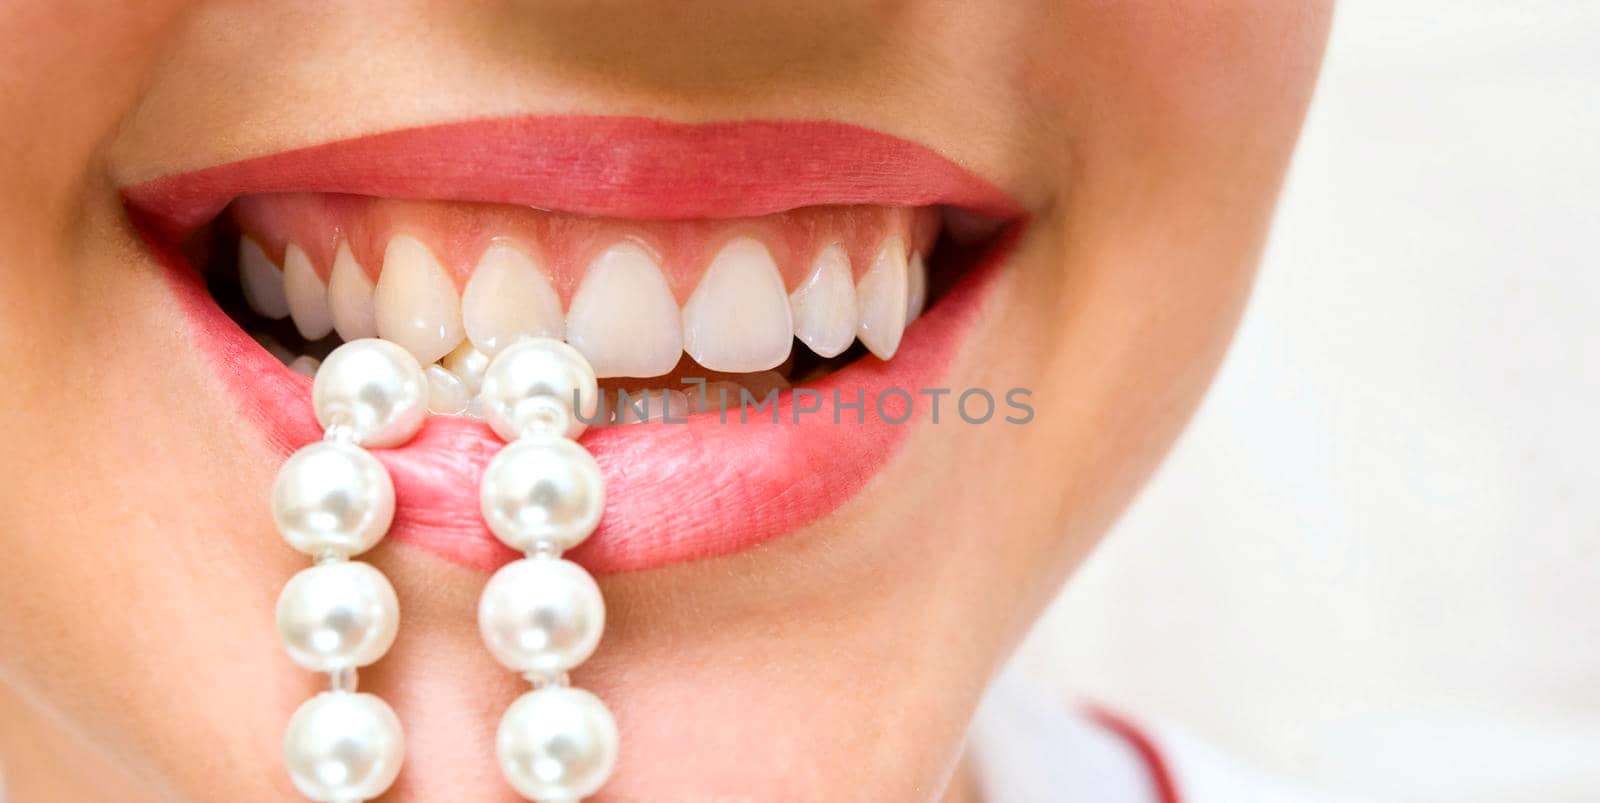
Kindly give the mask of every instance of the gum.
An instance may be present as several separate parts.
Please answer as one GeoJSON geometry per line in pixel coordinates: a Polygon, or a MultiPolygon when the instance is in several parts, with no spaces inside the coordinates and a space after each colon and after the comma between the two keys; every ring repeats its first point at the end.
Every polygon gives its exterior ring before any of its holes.
{"type": "Polygon", "coordinates": [[[928,254],[938,233],[939,215],[935,207],[817,206],[753,218],[677,221],[626,220],[575,215],[500,204],[395,200],[352,195],[287,193],[241,196],[228,210],[239,231],[256,239],[279,265],[288,244],[294,243],[305,251],[319,274],[326,282],[339,242],[347,241],[358,263],[376,282],[386,244],[395,236],[408,233],[428,246],[461,288],[483,252],[493,241],[510,241],[530,255],[549,278],[565,307],[589,263],[606,247],[624,241],[636,241],[653,254],[680,305],[686,301],[717,251],[729,240],[746,234],[767,245],[790,291],[804,279],[817,252],[833,242],[845,246],[856,279],[864,273],[886,238],[899,234],[919,253],[928,254]]]}

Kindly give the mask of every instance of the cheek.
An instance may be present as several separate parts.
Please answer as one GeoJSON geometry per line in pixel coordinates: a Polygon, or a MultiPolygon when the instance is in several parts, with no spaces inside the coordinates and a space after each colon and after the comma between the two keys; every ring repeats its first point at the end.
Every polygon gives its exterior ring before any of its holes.
{"type": "Polygon", "coordinates": [[[1036,332],[1024,339],[1042,352],[1028,366],[1041,388],[1041,427],[1051,431],[1029,447],[1051,477],[1092,477],[1095,490],[1070,501],[1067,532],[1098,533],[1145,478],[1181,428],[1209,382],[1227,345],[1246,297],[1277,192],[1315,77],[1328,17],[1325,4],[1264,2],[1062,2],[1039,27],[1061,40],[1052,47],[1034,45],[1028,86],[1053,140],[1038,151],[1065,161],[1058,198],[1037,223],[1038,254],[1023,265],[1033,284],[1012,298],[1014,320],[1033,322],[1036,332]],[[1071,454],[1055,455],[1045,444],[1072,443],[1071,454]]]}
{"type": "Polygon", "coordinates": [[[1327,33],[1331,2],[1324,0],[1285,3],[1278,0],[1193,0],[1169,3],[1121,2],[1061,4],[1055,24],[1041,27],[1066,40],[1034,48],[1041,56],[1027,79],[1042,94],[1038,101],[1057,111],[1073,141],[1081,147],[1111,150],[1132,149],[1268,146],[1286,153],[1315,79],[1327,33]]]}
{"type": "MultiPolygon", "coordinates": [[[[132,105],[171,30],[189,3],[172,1],[131,4],[12,0],[0,5],[0,101],[0,133],[8,145],[0,155],[7,186],[7,211],[20,210],[10,188],[32,183],[34,190],[60,186],[67,181],[80,178],[92,152],[112,134],[132,105]]],[[[40,199],[36,195],[29,200],[38,209],[40,199]]]]}

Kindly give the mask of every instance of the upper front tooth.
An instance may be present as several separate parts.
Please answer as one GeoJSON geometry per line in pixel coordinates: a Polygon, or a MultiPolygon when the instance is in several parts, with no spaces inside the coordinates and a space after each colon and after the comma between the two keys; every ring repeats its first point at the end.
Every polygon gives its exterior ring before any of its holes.
{"type": "Polygon", "coordinates": [[[329,306],[334,327],[344,341],[373,337],[377,335],[374,301],[374,287],[364,268],[357,262],[348,244],[341,241],[336,251],[328,285],[329,306]]]}
{"type": "Polygon", "coordinates": [[[683,338],[686,351],[704,368],[732,373],[766,370],[780,364],[788,357],[794,336],[789,305],[782,278],[770,253],[763,244],[745,236],[731,241],[715,256],[683,310],[683,338]]]}
{"type": "Polygon", "coordinates": [[[328,291],[306,254],[299,246],[291,244],[286,249],[284,264],[284,288],[288,307],[297,330],[308,341],[318,340],[327,335],[333,328],[332,314],[329,306],[328,291]]]}
{"type": "Polygon", "coordinates": [[[857,304],[849,260],[843,246],[832,244],[823,249],[814,260],[811,271],[789,298],[794,322],[794,334],[820,356],[833,357],[845,351],[855,339],[858,321],[857,304]]]}
{"type": "Polygon", "coordinates": [[[248,236],[240,237],[238,264],[242,292],[249,307],[258,314],[277,321],[290,315],[282,273],[256,241],[248,236]]]}
{"type": "Polygon", "coordinates": [[[592,262],[571,301],[566,322],[566,340],[588,358],[599,377],[652,377],[668,373],[675,367],[682,354],[680,314],[673,295],[654,259],[634,242],[623,242],[608,248],[592,262]]]}
{"type": "Polygon", "coordinates": [[[564,336],[564,322],[559,298],[544,274],[531,258],[520,249],[505,243],[494,243],[483,253],[463,292],[462,313],[467,336],[478,349],[491,356],[515,339],[524,335],[560,339],[564,336]]]}
{"type": "Polygon", "coordinates": [[[376,324],[379,336],[406,348],[424,366],[451,352],[464,337],[459,298],[453,283],[439,261],[426,246],[411,236],[399,235],[390,240],[385,252],[384,261],[375,292],[376,324]]]}
{"type": "Polygon", "coordinates": [[[927,271],[925,261],[920,253],[913,253],[909,261],[907,271],[908,292],[907,303],[907,324],[918,318],[923,311],[926,303],[927,285],[927,271]]]}
{"type": "Polygon", "coordinates": [[[895,354],[904,330],[908,305],[907,256],[905,243],[899,236],[892,236],[883,243],[870,268],[861,278],[857,288],[858,306],[860,318],[858,335],[864,345],[877,357],[887,360],[895,354]]]}

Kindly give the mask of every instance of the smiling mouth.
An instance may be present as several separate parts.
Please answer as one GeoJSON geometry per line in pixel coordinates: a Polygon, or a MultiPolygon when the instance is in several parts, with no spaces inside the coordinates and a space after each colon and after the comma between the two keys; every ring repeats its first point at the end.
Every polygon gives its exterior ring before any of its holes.
{"type": "Polygon", "coordinates": [[[637,119],[561,117],[477,121],[375,135],[159,179],[123,191],[132,217],[165,263],[203,351],[269,438],[286,450],[316,438],[306,389],[321,357],[343,341],[376,336],[399,344],[426,366],[433,418],[415,442],[380,455],[395,478],[400,501],[393,538],[487,570],[511,558],[474,516],[477,480],[495,442],[477,416],[477,387],[490,356],[522,335],[562,338],[588,357],[606,389],[602,425],[584,437],[612,487],[602,529],[573,556],[597,571],[629,570],[729,552],[802,527],[844,502],[884,465],[913,416],[917,392],[939,376],[977,309],[984,281],[1020,230],[1023,215],[1005,195],[923,147],[853,126],[806,122],[684,125],[637,119]]]}

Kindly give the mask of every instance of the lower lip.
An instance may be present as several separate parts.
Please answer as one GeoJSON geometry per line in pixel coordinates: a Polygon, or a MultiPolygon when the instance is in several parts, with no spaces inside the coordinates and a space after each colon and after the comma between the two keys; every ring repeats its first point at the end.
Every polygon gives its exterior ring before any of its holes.
{"type": "MultiPolygon", "coordinates": [[[[888,363],[868,356],[810,386],[821,398],[805,398],[804,412],[796,416],[794,391],[782,392],[776,404],[776,424],[769,407],[742,423],[734,410],[723,423],[715,413],[689,417],[686,422],[591,429],[581,440],[600,464],[608,486],[601,528],[570,556],[596,573],[631,571],[732,553],[801,529],[849,500],[885,465],[921,416],[896,424],[906,413],[904,390],[913,398],[941,376],[977,314],[1009,249],[1009,242],[996,245],[940,302],[908,328],[896,356],[888,363]],[[864,420],[849,406],[859,398],[865,398],[864,420]]],[[[458,564],[489,572],[517,556],[490,534],[480,515],[477,490],[485,464],[504,445],[483,423],[466,418],[436,417],[405,447],[376,452],[394,478],[398,504],[391,540],[417,546],[458,564]]],[[[287,369],[246,335],[211,299],[195,269],[153,235],[148,238],[199,341],[242,411],[283,455],[322,436],[310,406],[310,380],[287,369]]]]}

